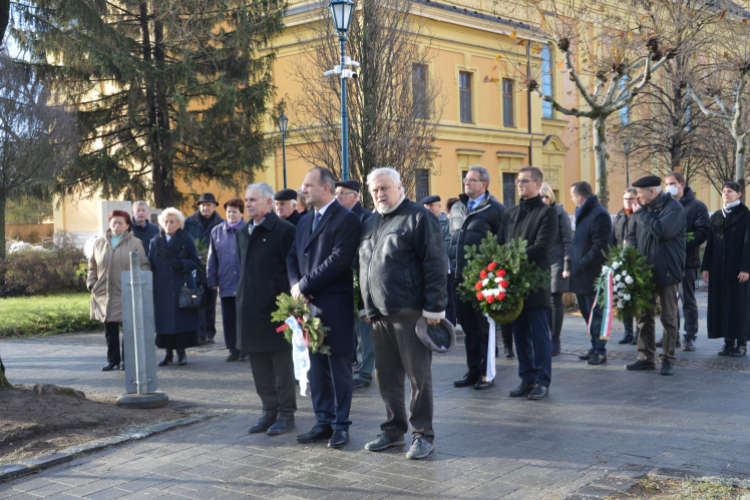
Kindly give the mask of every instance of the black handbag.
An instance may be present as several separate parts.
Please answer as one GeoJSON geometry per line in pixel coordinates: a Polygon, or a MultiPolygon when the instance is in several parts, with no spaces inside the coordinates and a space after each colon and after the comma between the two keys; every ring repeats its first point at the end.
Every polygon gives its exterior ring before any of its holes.
{"type": "Polygon", "coordinates": [[[185,276],[183,285],[181,288],[179,294],[179,308],[183,309],[194,310],[205,308],[205,291],[203,287],[198,284],[195,289],[188,287],[186,282],[186,278],[185,276]]]}

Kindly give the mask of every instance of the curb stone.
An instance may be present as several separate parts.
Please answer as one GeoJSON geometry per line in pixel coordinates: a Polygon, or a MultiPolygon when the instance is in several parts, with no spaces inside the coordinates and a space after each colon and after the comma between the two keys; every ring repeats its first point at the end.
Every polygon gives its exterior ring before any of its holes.
{"type": "Polygon", "coordinates": [[[132,431],[125,432],[119,435],[92,441],[39,456],[38,458],[23,460],[15,464],[0,465],[0,483],[37,473],[45,469],[112,447],[140,440],[175,429],[195,424],[227,413],[229,410],[219,410],[162,423],[132,431]]]}

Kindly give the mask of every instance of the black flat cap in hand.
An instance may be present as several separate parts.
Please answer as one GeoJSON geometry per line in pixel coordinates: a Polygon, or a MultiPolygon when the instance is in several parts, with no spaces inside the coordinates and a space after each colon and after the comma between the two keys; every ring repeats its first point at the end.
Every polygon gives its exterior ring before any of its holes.
{"type": "Polygon", "coordinates": [[[352,190],[358,193],[362,192],[361,191],[361,187],[359,182],[355,180],[345,180],[341,181],[335,182],[335,187],[344,187],[352,190]]]}
{"type": "Polygon", "coordinates": [[[274,199],[278,201],[287,200],[297,200],[297,191],[293,189],[282,189],[275,194],[274,199]]]}
{"type": "Polygon", "coordinates": [[[633,187],[639,188],[660,187],[662,183],[662,181],[660,177],[654,175],[650,175],[641,178],[632,184],[633,187]]]}
{"type": "Polygon", "coordinates": [[[433,196],[428,196],[423,198],[420,202],[420,204],[425,205],[437,202],[440,202],[441,200],[440,196],[436,195],[431,195],[433,196]]]}

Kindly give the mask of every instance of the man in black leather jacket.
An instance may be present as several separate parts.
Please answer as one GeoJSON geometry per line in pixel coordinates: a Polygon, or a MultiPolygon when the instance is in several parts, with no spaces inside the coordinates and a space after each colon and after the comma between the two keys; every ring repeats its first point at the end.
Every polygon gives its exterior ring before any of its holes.
{"type": "Polygon", "coordinates": [[[405,198],[399,173],[390,167],[372,170],[368,177],[368,186],[377,211],[365,221],[361,237],[359,277],[366,317],[372,323],[372,338],[375,349],[375,376],[379,390],[387,409],[388,420],[382,424],[380,438],[366,445],[365,450],[376,452],[404,444],[404,436],[410,424],[412,429],[412,444],[406,458],[423,459],[432,452],[434,438],[431,363],[432,351],[421,342],[416,334],[416,323],[423,317],[431,324],[437,324],[444,318],[447,301],[446,275],[445,268],[447,259],[438,220],[425,208],[405,198]],[[407,416],[403,399],[405,377],[411,382],[410,416],[407,416]]]}
{"type": "MultiPolygon", "coordinates": [[[[497,234],[502,222],[505,207],[494,198],[488,191],[490,179],[489,172],[482,166],[471,166],[464,180],[464,193],[459,195],[459,201],[453,205],[450,215],[451,243],[449,253],[451,261],[451,273],[455,287],[463,281],[463,270],[466,263],[465,253],[467,248],[481,243],[488,233],[497,234]]],[[[459,322],[464,332],[467,363],[468,370],[463,378],[454,382],[454,386],[459,387],[473,386],[477,390],[487,389],[494,386],[494,381],[488,381],[485,376],[487,367],[488,356],[495,356],[494,352],[488,353],[489,324],[487,318],[470,303],[463,301],[457,296],[456,301],[459,322]]],[[[513,358],[512,341],[512,330],[510,325],[502,325],[501,329],[506,357],[513,358]]]]}
{"type": "Polygon", "coordinates": [[[655,313],[656,297],[659,295],[662,309],[661,320],[665,330],[661,359],[662,364],[661,375],[674,375],[675,346],[677,339],[677,288],[682,279],[685,263],[686,250],[685,215],[680,203],[661,190],[661,178],[651,175],[640,179],[632,185],[638,189],[638,199],[642,208],[635,212],[631,218],[628,245],[637,248],[653,267],[653,281],[656,286],[656,292],[651,300],[654,308],[642,315],[638,322],[640,332],[638,340],[639,359],[625,367],[629,370],[655,370],[655,313]]]}

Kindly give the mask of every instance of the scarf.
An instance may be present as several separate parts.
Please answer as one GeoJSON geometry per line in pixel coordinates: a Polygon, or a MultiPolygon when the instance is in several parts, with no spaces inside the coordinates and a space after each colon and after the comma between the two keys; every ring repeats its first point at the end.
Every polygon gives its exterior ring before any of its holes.
{"type": "Polygon", "coordinates": [[[241,218],[237,223],[234,224],[230,224],[227,220],[227,226],[230,228],[237,228],[241,223],[242,225],[243,220],[241,218]]]}
{"type": "Polygon", "coordinates": [[[628,216],[631,216],[633,214],[633,210],[631,209],[624,209],[624,213],[628,216]]]}
{"type": "Polygon", "coordinates": [[[733,209],[740,204],[741,200],[739,199],[729,204],[725,204],[722,208],[722,212],[725,218],[731,213],[732,209],[733,209]]]}
{"type": "Polygon", "coordinates": [[[113,251],[117,246],[122,240],[125,235],[125,233],[115,237],[114,233],[110,235],[110,241],[113,251]]]}

